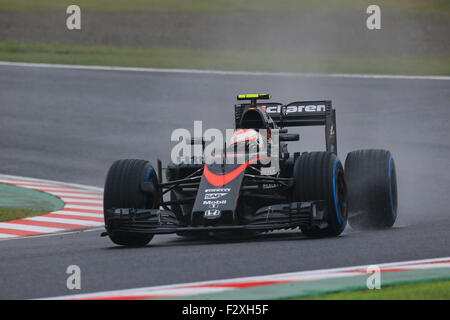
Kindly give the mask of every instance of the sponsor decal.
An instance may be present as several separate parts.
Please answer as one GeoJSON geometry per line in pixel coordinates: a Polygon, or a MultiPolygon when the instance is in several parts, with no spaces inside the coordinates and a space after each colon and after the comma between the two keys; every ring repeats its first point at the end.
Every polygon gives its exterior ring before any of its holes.
{"type": "Polygon", "coordinates": [[[213,201],[209,200],[205,200],[204,202],[203,200],[203,205],[208,205],[215,204],[219,205],[220,204],[226,204],[226,200],[217,200],[213,201]]]}
{"type": "MultiPolygon", "coordinates": [[[[321,104],[315,105],[310,104],[308,105],[290,105],[285,107],[285,114],[294,113],[299,113],[318,112],[325,112],[326,108],[325,104],[321,104]]],[[[282,106],[278,105],[280,106],[273,106],[267,107],[267,111],[269,114],[272,113],[280,113],[282,110],[282,106]]]]}
{"type": "Polygon", "coordinates": [[[205,193],[214,192],[214,193],[218,192],[219,193],[223,192],[227,193],[231,191],[231,188],[218,188],[216,189],[205,189],[205,193]]]}
{"type": "Polygon", "coordinates": [[[221,213],[221,211],[217,209],[209,209],[204,212],[204,215],[205,219],[207,216],[208,218],[215,217],[219,217],[221,213]]]}
{"type": "Polygon", "coordinates": [[[222,197],[228,194],[226,193],[206,193],[204,199],[207,200],[214,200],[222,197]]]}
{"type": "Polygon", "coordinates": [[[280,187],[281,185],[277,183],[274,183],[270,184],[263,184],[262,187],[264,189],[271,189],[280,187]]]}
{"type": "Polygon", "coordinates": [[[220,198],[228,194],[231,190],[231,188],[218,188],[216,189],[206,189],[205,192],[204,200],[215,200],[220,198]]]}

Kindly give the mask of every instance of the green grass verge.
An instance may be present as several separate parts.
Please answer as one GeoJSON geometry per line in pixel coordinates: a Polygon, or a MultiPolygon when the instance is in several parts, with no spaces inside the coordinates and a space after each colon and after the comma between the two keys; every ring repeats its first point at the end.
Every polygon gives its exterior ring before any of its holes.
{"type": "MultiPolygon", "coordinates": [[[[361,10],[365,10],[374,1],[366,0],[323,0],[319,1],[307,0],[279,0],[275,1],[271,0],[190,0],[130,0],[126,1],[122,0],[79,0],[75,1],[69,0],[41,0],[37,1],[23,0],[0,0],[0,11],[46,11],[50,10],[55,11],[65,10],[71,4],[78,4],[82,10],[104,12],[171,12],[202,13],[236,13],[287,12],[309,10],[346,10],[350,9],[361,10]]],[[[420,13],[427,12],[438,12],[442,13],[450,10],[450,2],[446,0],[379,0],[375,2],[384,10],[401,11],[408,11],[420,13]]]]}
{"type": "Polygon", "coordinates": [[[22,208],[10,208],[0,207],[0,221],[7,221],[29,217],[41,215],[49,213],[48,211],[33,210],[22,208]]]}
{"type": "Polygon", "coordinates": [[[298,55],[294,53],[246,51],[224,51],[165,48],[145,48],[102,46],[91,46],[52,44],[9,42],[0,42],[0,60],[5,61],[70,64],[138,67],[206,69],[287,72],[342,73],[400,74],[413,75],[450,75],[450,57],[385,56],[384,57],[354,56],[298,55]]]}
{"type": "Polygon", "coordinates": [[[336,293],[332,293],[318,296],[299,298],[302,300],[450,300],[450,280],[443,281],[427,282],[384,287],[379,290],[367,290],[348,291],[336,293]]]}
{"type": "Polygon", "coordinates": [[[23,187],[0,183],[0,208],[8,208],[9,211],[13,208],[20,209],[26,209],[31,211],[48,212],[61,210],[64,206],[64,202],[59,198],[51,194],[23,187]]]}

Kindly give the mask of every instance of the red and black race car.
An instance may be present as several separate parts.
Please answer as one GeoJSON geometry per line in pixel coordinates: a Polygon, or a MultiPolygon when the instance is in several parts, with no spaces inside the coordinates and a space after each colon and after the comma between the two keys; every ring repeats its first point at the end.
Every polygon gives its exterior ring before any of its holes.
{"type": "MultiPolygon", "coordinates": [[[[337,236],[343,232],[348,220],[352,228],[387,228],[393,225],[397,216],[397,187],[395,166],[391,153],[386,150],[359,150],[351,152],[346,157],[345,168],[337,156],[336,114],[330,101],[300,101],[287,104],[257,101],[270,98],[269,94],[247,94],[238,96],[238,100],[251,100],[235,105],[235,131],[231,139],[217,157],[223,161],[197,163],[190,161],[167,164],[165,182],[162,177],[162,166],[159,160],[155,169],[149,161],[132,159],[120,160],[113,163],[107,175],[104,191],[104,215],[106,232],[102,233],[118,245],[137,246],[145,245],[157,234],[176,233],[180,235],[228,234],[261,232],[270,230],[299,228],[306,236],[315,237],[337,236]],[[299,141],[299,134],[287,133],[287,127],[325,126],[326,152],[288,152],[287,141],[299,141]],[[277,166],[262,160],[276,159],[277,166]],[[242,161],[226,161],[230,158],[242,161]]],[[[192,144],[200,143],[205,147],[205,141],[192,140],[192,144]]]]}

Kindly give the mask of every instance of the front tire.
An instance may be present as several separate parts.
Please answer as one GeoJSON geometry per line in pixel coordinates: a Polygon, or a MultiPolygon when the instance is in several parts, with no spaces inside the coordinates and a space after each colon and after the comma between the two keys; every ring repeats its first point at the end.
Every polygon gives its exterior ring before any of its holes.
{"type": "Polygon", "coordinates": [[[129,232],[116,231],[113,223],[109,218],[108,209],[117,208],[131,208],[142,209],[157,208],[159,203],[158,184],[156,173],[150,162],[144,160],[128,159],[115,161],[108,172],[104,189],[104,210],[105,226],[110,238],[115,244],[127,246],[144,246],[148,244],[154,235],[129,233],[129,232]],[[153,187],[151,193],[145,193],[141,191],[141,182],[149,182],[153,187]]]}
{"type": "Polygon", "coordinates": [[[392,156],[390,152],[386,150],[367,149],[350,152],[347,156],[345,164],[345,170],[347,175],[349,204],[349,223],[352,228],[359,229],[379,229],[392,227],[396,220],[397,216],[397,185],[395,164],[392,156]]]}
{"type": "Polygon", "coordinates": [[[303,153],[296,161],[294,167],[295,189],[295,193],[297,201],[305,201],[324,200],[328,201],[328,212],[325,218],[327,225],[324,229],[316,226],[301,227],[301,231],[306,235],[310,237],[318,237],[337,236],[342,233],[345,228],[347,221],[347,193],[346,184],[343,166],[335,154],[327,152],[312,152],[310,153],[303,153]]]}

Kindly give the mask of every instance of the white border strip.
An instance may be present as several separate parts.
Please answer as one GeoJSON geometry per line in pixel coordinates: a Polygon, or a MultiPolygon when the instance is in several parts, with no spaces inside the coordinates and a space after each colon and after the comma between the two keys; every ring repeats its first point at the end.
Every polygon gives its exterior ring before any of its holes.
{"type": "Polygon", "coordinates": [[[257,72],[237,71],[188,69],[147,68],[137,67],[96,66],[78,65],[55,64],[39,63],[28,63],[16,62],[0,61],[0,66],[26,67],[43,68],[68,69],[81,70],[119,71],[132,72],[172,73],[195,74],[229,75],[240,76],[266,76],[289,77],[304,77],[327,78],[336,78],[381,79],[392,79],[415,80],[435,80],[446,81],[450,80],[450,76],[431,76],[409,75],[357,74],[331,73],[332,74],[309,73],[275,72],[257,72]]]}

